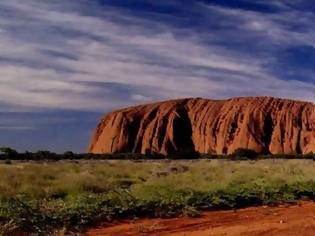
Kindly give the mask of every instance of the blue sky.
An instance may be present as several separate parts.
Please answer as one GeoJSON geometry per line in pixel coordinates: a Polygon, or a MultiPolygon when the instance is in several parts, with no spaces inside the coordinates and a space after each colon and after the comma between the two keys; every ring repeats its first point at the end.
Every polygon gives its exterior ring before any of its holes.
{"type": "Polygon", "coordinates": [[[0,2],[0,146],[10,146],[22,151],[44,149],[59,152],[70,150],[81,152],[85,151],[93,129],[101,116],[111,110],[130,105],[181,97],[201,97],[219,99],[240,96],[265,95],[315,102],[315,2],[307,0],[212,0],[158,0],[11,0],[0,2]]]}

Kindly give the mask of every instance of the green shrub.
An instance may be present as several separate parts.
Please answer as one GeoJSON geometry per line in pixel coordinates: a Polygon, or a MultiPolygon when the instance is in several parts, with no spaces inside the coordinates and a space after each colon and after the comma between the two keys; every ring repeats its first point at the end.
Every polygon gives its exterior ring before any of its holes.
{"type": "Polygon", "coordinates": [[[237,158],[254,159],[258,157],[258,153],[256,151],[249,149],[241,148],[239,148],[235,150],[231,156],[237,158]]]}

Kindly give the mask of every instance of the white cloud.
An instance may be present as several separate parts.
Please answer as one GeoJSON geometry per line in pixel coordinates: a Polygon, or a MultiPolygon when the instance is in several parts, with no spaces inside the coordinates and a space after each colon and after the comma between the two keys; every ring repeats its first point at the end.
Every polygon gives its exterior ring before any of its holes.
{"type": "MultiPolygon", "coordinates": [[[[305,11],[299,11],[293,8],[290,8],[282,3],[274,1],[274,3],[270,3],[270,6],[274,4],[282,8],[283,12],[269,13],[264,13],[240,9],[233,9],[210,5],[203,5],[211,12],[215,12],[224,19],[231,22],[238,22],[240,29],[238,31],[252,35],[256,33],[257,39],[261,40],[263,44],[271,44],[281,48],[294,45],[306,45],[315,46],[315,31],[313,24],[315,17],[314,13],[305,11]]],[[[246,35],[239,35],[246,40],[247,40],[246,35]]]]}
{"type": "MultiPolygon", "coordinates": [[[[58,4],[51,4],[37,0],[22,1],[12,0],[0,3],[0,7],[6,7],[18,13],[8,18],[0,15],[0,28],[4,30],[0,35],[0,99],[3,103],[18,107],[75,109],[84,110],[103,110],[147,101],[179,97],[199,97],[220,98],[244,95],[270,95],[314,101],[314,84],[292,80],[288,81],[279,79],[266,68],[266,64],[274,59],[268,54],[261,56],[210,43],[190,29],[181,29],[158,22],[142,19],[132,16],[120,16],[131,23],[123,24],[116,20],[119,15],[111,8],[103,15],[91,5],[91,11],[95,11],[95,16],[84,15],[64,8],[63,0],[58,4]],[[94,83],[115,83],[132,88],[127,94],[121,94],[119,90],[114,91],[109,87],[98,85],[94,83]]],[[[240,21],[245,23],[239,32],[246,32],[250,35],[238,35],[245,38],[263,36],[264,44],[303,44],[314,44],[314,31],[298,32],[287,30],[282,21],[292,23],[291,16],[297,16],[297,11],[278,16],[272,15],[268,17],[260,13],[207,6],[209,10],[221,15],[232,21],[240,21]]],[[[217,40],[222,36],[228,36],[229,32],[205,34],[212,40],[217,40]]],[[[301,24],[313,18],[307,15],[307,19],[300,19],[301,24]]],[[[233,39],[221,38],[225,43],[233,39]]],[[[78,1],[76,7],[83,3],[78,1]]]]}
{"type": "Polygon", "coordinates": [[[144,96],[140,94],[134,94],[130,96],[132,97],[131,98],[136,101],[143,102],[147,102],[152,100],[152,98],[145,96],[144,96]]]}

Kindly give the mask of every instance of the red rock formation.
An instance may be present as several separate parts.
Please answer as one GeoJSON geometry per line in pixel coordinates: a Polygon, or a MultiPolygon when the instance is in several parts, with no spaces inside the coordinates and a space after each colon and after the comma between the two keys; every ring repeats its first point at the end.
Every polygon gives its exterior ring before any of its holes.
{"type": "Polygon", "coordinates": [[[214,152],[218,154],[232,153],[236,148],[245,148],[252,149],[258,152],[285,153],[304,153],[315,152],[315,126],[311,123],[315,122],[315,105],[311,103],[268,97],[245,97],[226,100],[212,100],[196,98],[173,100],[157,103],[131,107],[112,112],[105,116],[98,125],[92,139],[89,152],[94,153],[132,152],[139,153],[159,153],[166,154],[190,151],[196,151],[200,153],[214,152]]]}

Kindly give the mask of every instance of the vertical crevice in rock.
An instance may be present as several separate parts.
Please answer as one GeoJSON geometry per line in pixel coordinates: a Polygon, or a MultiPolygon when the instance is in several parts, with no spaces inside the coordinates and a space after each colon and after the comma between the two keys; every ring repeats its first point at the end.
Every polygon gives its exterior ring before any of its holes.
{"type": "Polygon", "coordinates": [[[195,152],[195,148],[194,144],[192,140],[192,125],[190,120],[188,114],[187,110],[183,107],[184,108],[178,108],[176,111],[178,115],[174,120],[173,122],[174,142],[176,150],[176,153],[184,153],[182,154],[189,153],[193,153],[195,152]]]}
{"type": "Polygon", "coordinates": [[[128,124],[126,128],[129,132],[129,134],[127,146],[127,152],[132,152],[134,148],[136,143],[136,139],[139,131],[141,121],[141,117],[136,117],[132,122],[128,124]]]}
{"type": "Polygon", "coordinates": [[[158,121],[162,123],[159,125],[158,136],[158,146],[161,150],[161,146],[162,147],[166,132],[167,126],[167,120],[166,122],[165,118],[162,118],[158,121]]]}
{"type": "Polygon", "coordinates": [[[298,131],[296,146],[296,151],[299,155],[300,154],[302,153],[301,144],[301,132],[303,124],[302,119],[303,109],[304,111],[305,106],[301,106],[301,108],[300,108],[296,122],[296,124],[298,129],[297,133],[298,131]]]}
{"type": "Polygon", "coordinates": [[[263,134],[263,138],[264,148],[263,152],[267,154],[270,153],[269,146],[271,142],[273,130],[273,120],[271,114],[269,112],[264,114],[264,119],[263,134]]]}
{"type": "Polygon", "coordinates": [[[147,118],[146,117],[147,123],[145,129],[150,125],[150,126],[153,125],[153,130],[151,130],[151,135],[149,136],[151,136],[149,141],[150,145],[149,146],[151,150],[152,153],[155,150],[152,150],[152,143],[154,138],[156,134],[156,129],[158,122],[157,118],[156,120],[158,109],[159,108],[154,108],[150,113],[147,118]]]}

